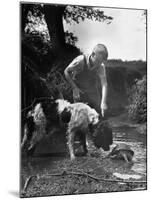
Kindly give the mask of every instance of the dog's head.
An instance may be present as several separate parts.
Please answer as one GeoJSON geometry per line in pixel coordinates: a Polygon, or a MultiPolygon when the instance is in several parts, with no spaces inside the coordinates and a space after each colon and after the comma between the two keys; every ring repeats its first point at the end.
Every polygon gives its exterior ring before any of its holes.
{"type": "Polygon", "coordinates": [[[110,150],[110,146],[113,142],[112,130],[109,124],[110,123],[105,122],[107,121],[101,121],[103,122],[99,122],[95,127],[92,134],[94,144],[97,148],[101,148],[100,147],[105,151],[106,151],[110,150]]]}

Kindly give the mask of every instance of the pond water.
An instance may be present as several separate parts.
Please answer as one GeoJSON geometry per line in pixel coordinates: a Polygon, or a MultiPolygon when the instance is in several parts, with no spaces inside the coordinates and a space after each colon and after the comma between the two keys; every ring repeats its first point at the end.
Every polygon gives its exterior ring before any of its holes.
{"type": "Polygon", "coordinates": [[[138,132],[136,128],[132,127],[124,126],[120,127],[113,128],[114,136],[114,143],[116,144],[121,143],[125,143],[131,146],[132,150],[134,151],[133,164],[132,168],[130,169],[141,174],[147,175],[146,174],[146,162],[147,162],[146,158],[147,150],[146,152],[146,147],[147,141],[146,134],[142,134],[138,132]]]}

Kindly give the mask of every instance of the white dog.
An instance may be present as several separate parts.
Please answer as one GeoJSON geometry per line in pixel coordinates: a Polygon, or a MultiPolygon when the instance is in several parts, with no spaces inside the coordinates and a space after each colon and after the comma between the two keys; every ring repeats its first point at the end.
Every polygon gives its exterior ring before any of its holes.
{"type": "Polygon", "coordinates": [[[58,103],[58,113],[61,115],[65,111],[63,118],[65,118],[64,116],[67,115],[69,119],[68,123],[67,134],[68,144],[71,161],[75,159],[74,144],[76,134],[80,131],[82,138],[81,142],[85,153],[87,152],[86,141],[86,136],[89,132],[89,125],[96,125],[99,121],[99,114],[96,112],[97,111],[86,104],[80,102],[78,103],[74,103],[72,104],[67,101],[62,99],[59,99],[55,101],[58,103]],[[69,114],[70,112],[70,116],[69,114]]]}

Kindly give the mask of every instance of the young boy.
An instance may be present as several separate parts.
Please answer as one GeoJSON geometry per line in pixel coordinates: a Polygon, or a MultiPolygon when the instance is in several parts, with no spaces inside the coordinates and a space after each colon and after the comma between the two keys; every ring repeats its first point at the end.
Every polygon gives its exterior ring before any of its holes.
{"type": "Polygon", "coordinates": [[[108,52],[106,47],[102,44],[97,44],[93,49],[92,53],[89,55],[81,55],[75,58],[68,66],[65,70],[64,73],[67,80],[70,84],[72,88],[73,92],[73,96],[74,102],[76,102],[80,101],[86,103],[87,103],[98,111],[104,117],[105,110],[107,109],[106,98],[107,100],[107,86],[106,73],[105,66],[104,64],[108,57],[108,52]]]}

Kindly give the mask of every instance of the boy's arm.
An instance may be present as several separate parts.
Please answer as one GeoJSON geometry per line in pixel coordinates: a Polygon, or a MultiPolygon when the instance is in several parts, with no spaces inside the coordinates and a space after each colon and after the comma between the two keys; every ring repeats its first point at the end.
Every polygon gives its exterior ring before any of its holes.
{"type": "Polygon", "coordinates": [[[106,65],[102,64],[98,71],[98,74],[101,82],[102,88],[102,98],[100,107],[101,107],[102,116],[104,116],[104,112],[107,108],[107,103],[106,105],[107,99],[107,84],[106,71],[105,66],[106,65]]]}
{"type": "Polygon", "coordinates": [[[71,62],[64,71],[64,74],[67,80],[70,84],[72,88],[75,95],[76,100],[77,99],[81,96],[80,95],[81,90],[78,88],[73,79],[74,76],[79,73],[83,70],[83,62],[84,58],[83,55],[80,55],[71,62]]]}

